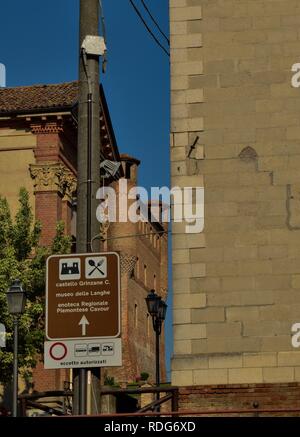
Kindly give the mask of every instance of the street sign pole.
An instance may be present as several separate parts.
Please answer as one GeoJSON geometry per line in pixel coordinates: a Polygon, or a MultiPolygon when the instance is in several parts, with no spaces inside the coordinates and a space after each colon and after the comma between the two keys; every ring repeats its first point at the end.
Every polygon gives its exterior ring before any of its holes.
{"type": "MultiPolygon", "coordinates": [[[[78,161],[78,187],[77,210],[77,241],[76,245],[77,249],[77,253],[87,252],[91,252],[91,236],[98,233],[98,224],[96,218],[96,191],[100,185],[100,146],[99,87],[99,56],[93,56],[85,57],[81,50],[80,56],[79,81],[78,135],[78,147],[77,151],[78,161]]],[[[80,0],[80,51],[85,37],[89,35],[96,36],[99,34],[99,0],[80,0]]],[[[85,368],[74,372],[74,411],[78,414],[86,414],[87,394],[87,372],[85,368]]],[[[96,385],[100,385],[100,370],[96,379],[96,385]]],[[[99,403],[96,409],[100,412],[100,398],[99,403]]]]}
{"type": "MultiPolygon", "coordinates": [[[[120,341],[116,344],[115,339],[120,340],[121,320],[120,295],[120,258],[118,253],[114,252],[74,254],[64,255],[51,255],[47,261],[46,296],[46,338],[54,343],[49,345],[45,343],[45,368],[74,368],[74,372],[84,370],[86,375],[87,369],[99,369],[104,366],[117,366],[121,358],[120,341]],[[86,359],[81,360],[77,359],[82,351],[86,359]],[[46,367],[53,366],[56,361],[57,367],[46,367]],[[112,357],[107,357],[111,352],[112,357]],[[76,342],[70,345],[70,341],[76,342]]],[[[85,388],[83,384],[78,387],[82,390],[77,392],[78,405],[85,406],[87,400],[85,388]]],[[[76,414],[84,414],[82,409],[73,411],[76,414]]]]}
{"type": "Polygon", "coordinates": [[[65,340],[77,340],[107,338],[117,338],[120,334],[120,261],[119,254],[115,252],[103,252],[101,253],[85,254],[53,255],[48,258],[47,263],[46,296],[46,336],[48,340],[60,341],[65,340]]]}

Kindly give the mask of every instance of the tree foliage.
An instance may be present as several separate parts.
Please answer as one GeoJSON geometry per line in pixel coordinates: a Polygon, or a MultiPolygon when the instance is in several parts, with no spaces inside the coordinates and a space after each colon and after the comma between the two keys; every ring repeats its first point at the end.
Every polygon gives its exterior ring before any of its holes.
{"type": "Polygon", "coordinates": [[[12,333],[13,321],[8,312],[6,294],[7,290],[15,279],[20,279],[26,292],[27,298],[26,310],[20,318],[19,327],[19,366],[24,377],[30,375],[32,368],[36,365],[39,354],[43,352],[44,332],[45,280],[45,272],[46,260],[49,255],[56,253],[70,253],[70,238],[64,234],[64,225],[61,221],[57,225],[57,231],[51,247],[43,247],[39,245],[39,241],[42,225],[34,220],[29,201],[29,195],[25,188],[21,188],[19,195],[19,208],[14,220],[12,219],[7,200],[0,196],[0,321],[6,328],[6,348],[0,348],[0,382],[4,383],[10,381],[12,374],[13,350],[13,338],[12,333]]]}

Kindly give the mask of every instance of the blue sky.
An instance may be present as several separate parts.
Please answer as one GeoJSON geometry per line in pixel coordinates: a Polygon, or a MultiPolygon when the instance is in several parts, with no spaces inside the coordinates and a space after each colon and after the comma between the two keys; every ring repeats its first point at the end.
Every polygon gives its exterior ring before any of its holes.
{"type": "MultiPolygon", "coordinates": [[[[106,26],[108,57],[107,73],[100,78],[103,83],[120,152],[128,153],[142,160],[139,175],[139,184],[145,187],[169,185],[169,58],[155,43],[139,20],[128,0],[102,0],[106,26]]],[[[79,0],[19,0],[15,2],[1,2],[0,27],[0,63],[6,64],[7,74],[7,86],[29,85],[37,83],[56,83],[78,79],[78,44],[79,0]]],[[[146,0],[147,5],[163,29],[168,35],[168,0],[146,0]]],[[[167,338],[171,337],[170,309],[167,324],[167,338]]],[[[171,342],[167,341],[168,346],[167,353],[168,359],[171,353],[170,346],[171,342]]],[[[140,0],[135,1],[143,12],[140,0]]]]}

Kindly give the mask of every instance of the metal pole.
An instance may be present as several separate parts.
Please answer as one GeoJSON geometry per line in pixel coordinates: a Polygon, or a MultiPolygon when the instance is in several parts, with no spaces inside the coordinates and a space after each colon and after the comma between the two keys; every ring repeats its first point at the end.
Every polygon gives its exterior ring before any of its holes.
{"type": "MultiPolygon", "coordinates": [[[[155,325],[156,339],[156,386],[159,387],[160,385],[160,340],[159,342],[160,333],[159,324],[160,322],[156,319],[155,325]]],[[[160,398],[160,394],[158,391],[156,394],[156,400],[159,400],[160,398]]],[[[160,406],[157,406],[156,409],[157,412],[161,411],[160,410],[160,406]]]]}
{"type": "Polygon", "coordinates": [[[88,109],[88,145],[87,168],[87,228],[86,249],[87,253],[91,251],[91,241],[92,237],[91,233],[92,215],[92,203],[91,205],[92,197],[92,181],[93,183],[92,176],[92,125],[93,127],[92,118],[92,100],[93,96],[92,93],[88,93],[87,99],[88,109]]]}
{"type": "Polygon", "coordinates": [[[18,316],[14,316],[13,321],[14,340],[13,351],[13,417],[17,417],[18,415],[18,316]]]}
{"type": "MultiPolygon", "coordinates": [[[[100,185],[100,128],[99,61],[99,56],[87,56],[85,66],[85,60],[81,52],[80,56],[79,73],[79,94],[78,117],[78,144],[77,155],[78,179],[77,224],[77,240],[76,245],[77,253],[91,252],[91,237],[99,233],[99,225],[96,218],[96,210],[97,206],[96,193],[100,185]]],[[[81,51],[82,42],[87,35],[97,36],[99,33],[99,0],[80,0],[80,33],[79,46],[81,51]]],[[[87,399],[87,369],[74,370],[74,393],[73,410],[75,414],[86,415],[87,399]]],[[[100,384],[99,369],[96,378],[96,385],[100,384]]]]}

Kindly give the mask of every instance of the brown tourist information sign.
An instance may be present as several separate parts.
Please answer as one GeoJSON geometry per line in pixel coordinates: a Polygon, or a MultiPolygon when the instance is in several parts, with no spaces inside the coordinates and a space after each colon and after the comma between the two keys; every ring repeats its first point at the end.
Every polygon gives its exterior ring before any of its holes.
{"type": "Polygon", "coordinates": [[[59,255],[50,256],[47,261],[46,302],[46,336],[48,340],[89,339],[96,338],[111,338],[120,336],[120,261],[118,253],[112,252],[102,253],[59,255]]]}

